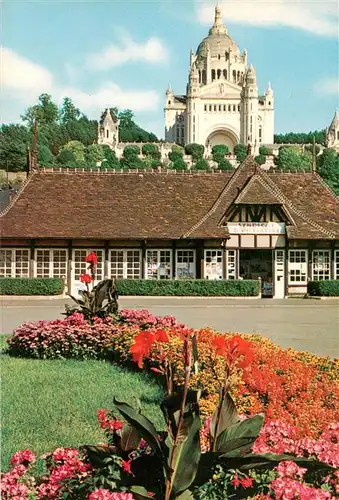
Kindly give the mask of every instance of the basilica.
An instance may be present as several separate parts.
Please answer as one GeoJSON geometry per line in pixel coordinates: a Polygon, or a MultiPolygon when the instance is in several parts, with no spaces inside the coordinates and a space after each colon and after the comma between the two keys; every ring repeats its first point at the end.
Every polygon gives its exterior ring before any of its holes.
{"type": "Polygon", "coordinates": [[[165,113],[165,141],[183,145],[191,143],[198,143],[208,147],[219,144],[226,144],[231,152],[237,143],[250,144],[255,151],[263,144],[274,144],[274,97],[270,83],[264,95],[259,95],[258,91],[255,68],[248,64],[248,57],[246,49],[241,53],[237,45],[230,36],[226,27],[223,23],[220,7],[215,7],[215,19],[207,37],[202,40],[195,53],[191,50],[189,76],[186,93],[182,95],[176,95],[170,87],[166,90],[165,113]]]}

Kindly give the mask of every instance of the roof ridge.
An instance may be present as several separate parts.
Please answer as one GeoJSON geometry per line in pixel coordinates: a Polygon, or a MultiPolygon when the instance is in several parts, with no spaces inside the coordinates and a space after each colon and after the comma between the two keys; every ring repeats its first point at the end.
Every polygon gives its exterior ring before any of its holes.
{"type": "Polygon", "coordinates": [[[279,188],[271,178],[263,171],[263,177],[267,179],[268,184],[272,183],[271,184],[272,189],[276,191],[276,196],[281,199],[284,205],[286,205],[299,216],[315,228],[322,232],[328,236],[335,238],[335,234],[332,232],[325,229],[306,215],[301,211],[295,207],[293,203],[283,194],[279,188]]]}
{"type": "Polygon", "coordinates": [[[258,171],[251,177],[249,181],[244,188],[239,194],[237,198],[237,202],[241,202],[242,197],[246,195],[248,191],[256,181],[259,181],[264,188],[269,191],[271,195],[277,196],[273,193],[272,193],[268,186],[264,183],[262,179],[261,173],[262,172],[258,171]]]}
{"type": "Polygon", "coordinates": [[[240,167],[244,166],[242,165],[247,166],[246,160],[254,157],[246,157],[242,164],[236,169],[232,176],[229,180],[217,199],[211,208],[190,230],[183,234],[183,238],[187,237],[206,221],[210,216],[219,206],[222,200],[225,196],[229,189],[237,178],[238,178],[243,169],[240,167]]]}
{"type": "Polygon", "coordinates": [[[105,169],[95,168],[91,169],[71,168],[62,168],[54,167],[48,168],[44,167],[34,172],[38,175],[44,173],[63,174],[65,173],[73,175],[87,174],[88,173],[102,175],[106,174],[110,175],[127,174],[148,174],[159,175],[163,174],[178,175],[212,175],[229,174],[229,171],[221,170],[212,170],[208,169],[202,170],[188,170],[164,169],[160,170],[136,169],[105,169]]]}
{"type": "Polygon", "coordinates": [[[6,215],[16,202],[24,191],[27,186],[35,175],[36,171],[33,170],[26,178],[22,183],[19,189],[14,195],[9,204],[5,207],[3,211],[0,211],[0,217],[6,215]]]}

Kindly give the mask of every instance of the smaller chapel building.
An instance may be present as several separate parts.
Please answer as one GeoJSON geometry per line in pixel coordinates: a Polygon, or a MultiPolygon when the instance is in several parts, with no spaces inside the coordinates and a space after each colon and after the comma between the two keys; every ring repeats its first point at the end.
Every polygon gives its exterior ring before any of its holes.
{"type": "Polygon", "coordinates": [[[85,256],[94,249],[98,257],[97,279],[114,278],[161,280],[168,279],[262,279],[264,295],[279,298],[290,295],[306,293],[308,280],[339,280],[339,200],[316,172],[294,173],[263,171],[251,155],[236,170],[223,172],[183,171],[92,171],[39,169],[32,172],[1,215],[0,277],[49,277],[64,278],[69,292],[76,294],[81,286],[80,275],[86,272],[85,256]]]}

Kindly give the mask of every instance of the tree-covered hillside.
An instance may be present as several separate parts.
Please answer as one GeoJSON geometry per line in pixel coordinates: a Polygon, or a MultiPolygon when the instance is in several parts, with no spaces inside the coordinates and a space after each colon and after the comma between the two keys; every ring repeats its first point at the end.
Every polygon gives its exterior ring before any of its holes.
{"type": "MultiPolygon", "coordinates": [[[[27,148],[33,149],[33,127],[35,118],[38,122],[38,165],[48,165],[69,163],[69,166],[82,166],[73,164],[90,161],[91,165],[95,167],[95,162],[101,160],[103,153],[96,143],[97,137],[98,122],[90,119],[76,107],[70,98],[65,97],[61,108],[56,105],[49,94],[41,94],[36,104],[29,107],[21,117],[24,124],[5,124],[1,125],[0,144],[0,169],[7,169],[11,171],[22,171],[26,169],[27,163],[27,148]]],[[[121,142],[158,142],[157,137],[152,133],[146,131],[136,124],[132,110],[120,110],[113,108],[114,112],[120,120],[119,134],[121,142]]]]}

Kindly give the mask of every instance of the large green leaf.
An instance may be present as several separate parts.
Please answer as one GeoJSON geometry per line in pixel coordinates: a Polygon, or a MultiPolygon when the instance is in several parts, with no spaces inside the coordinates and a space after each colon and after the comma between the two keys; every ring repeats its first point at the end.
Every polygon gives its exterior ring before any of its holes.
{"type": "Polygon", "coordinates": [[[134,427],[129,424],[125,424],[122,431],[121,435],[120,446],[123,451],[131,451],[137,449],[138,446],[140,442],[140,434],[138,430],[134,427]]]}
{"type": "Polygon", "coordinates": [[[222,405],[219,423],[218,428],[217,435],[215,436],[217,420],[218,408],[215,412],[212,417],[210,427],[210,433],[213,438],[215,437],[217,438],[224,430],[240,421],[239,418],[236,407],[231,396],[227,393],[222,405]]]}
{"type": "Polygon", "coordinates": [[[159,442],[157,436],[157,432],[152,422],[140,413],[138,413],[128,404],[124,402],[118,401],[117,398],[114,398],[114,403],[122,415],[126,420],[129,424],[139,431],[141,435],[150,446],[154,452],[158,455],[165,464],[163,453],[159,442]]]}
{"type": "Polygon", "coordinates": [[[189,488],[196,476],[201,454],[199,430],[200,430],[200,418],[196,415],[186,415],[186,419],[190,418],[191,422],[190,426],[186,425],[185,427],[187,435],[186,439],[175,448],[173,446],[170,451],[169,461],[173,453],[174,455],[172,462],[173,472],[172,495],[177,495],[189,488]]]}
{"type": "Polygon", "coordinates": [[[146,489],[142,486],[132,486],[130,490],[131,493],[133,493],[133,498],[136,500],[148,499],[149,500],[150,498],[146,489]]]}
{"type": "Polygon", "coordinates": [[[221,452],[228,452],[234,450],[242,451],[249,450],[250,447],[254,442],[258,436],[261,429],[264,423],[264,414],[258,414],[253,417],[246,419],[225,429],[218,435],[216,445],[216,451],[221,452]]]}
{"type": "Polygon", "coordinates": [[[83,445],[81,448],[86,455],[89,461],[93,466],[97,468],[101,468],[105,467],[105,460],[113,455],[113,451],[107,446],[101,446],[83,445]]]}
{"type": "Polygon", "coordinates": [[[227,469],[228,468],[243,470],[248,470],[253,468],[266,469],[271,469],[276,466],[282,461],[288,460],[289,461],[293,461],[299,465],[299,466],[307,468],[309,470],[322,470],[329,471],[334,469],[327,464],[309,458],[299,457],[286,454],[282,455],[268,454],[248,454],[240,457],[237,450],[234,451],[224,454],[219,457],[219,461],[226,462],[227,469]]]}
{"type": "MultiPolygon", "coordinates": [[[[177,433],[177,428],[182,402],[183,394],[175,393],[164,398],[161,404],[161,409],[163,413],[165,420],[169,425],[169,434],[172,440],[173,441],[177,433]]],[[[192,415],[193,411],[198,416],[197,391],[189,390],[187,394],[186,403],[184,411],[184,415],[192,415]]],[[[190,416],[188,419],[184,418],[183,425],[181,429],[181,433],[185,439],[187,432],[187,425],[190,426],[192,422],[190,416]]]]}

